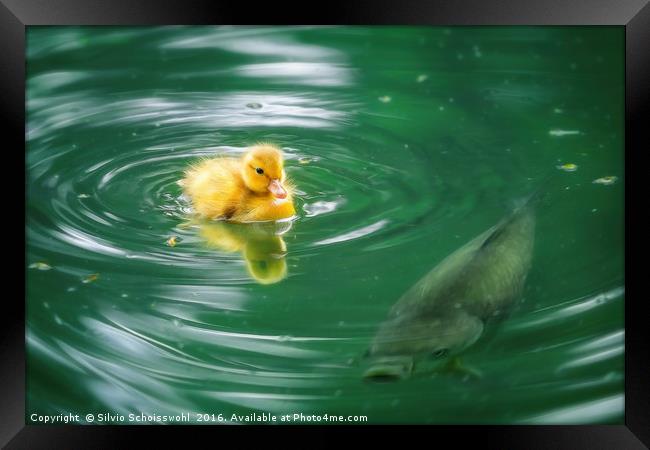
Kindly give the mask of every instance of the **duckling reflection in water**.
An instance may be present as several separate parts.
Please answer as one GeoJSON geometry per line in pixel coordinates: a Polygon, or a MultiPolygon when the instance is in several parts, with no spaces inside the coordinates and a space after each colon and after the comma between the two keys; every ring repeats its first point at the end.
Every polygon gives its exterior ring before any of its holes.
{"type": "Polygon", "coordinates": [[[204,240],[208,247],[227,252],[240,252],[245,260],[248,272],[253,279],[262,284],[272,284],[283,280],[287,275],[287,264],[285,258],[288,249],[282,237],[291,227],[291,222],[274,222],[241,224],[222,222],[211,222],[199,223],[199,234],[204,240]]]}
{"type": "Polygon", "coordinates": [[[389,312],[388,318],[380,327],[366,355],[370,364],[364,375],[365,380],[378,381],[390,381],[408,377],[413,374],[415,363],[426,365],[426,360],[441,360],[450,355],[446,365],[439,365],[434,371],[449,371],[477,376],[476,372],[462,367],[456,356],[481,338],[488,323],[503,317],[515,302],[520,297],[531,262],[534,240],[535,221],[533,208],[529,200],[507,217],[448,256],[402,296],[389,312]]]}

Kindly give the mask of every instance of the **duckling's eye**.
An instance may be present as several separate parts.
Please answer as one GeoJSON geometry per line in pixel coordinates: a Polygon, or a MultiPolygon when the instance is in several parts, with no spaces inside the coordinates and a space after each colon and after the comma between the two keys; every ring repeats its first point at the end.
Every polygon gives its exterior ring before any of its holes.
{"type": "Polygon", "coordinates": [[[258,174],[262,175],[264,172],[265,171],[261,168],[257,168],[255,169],[258,174]]]}
{"type": "Polygon", "coordinates": [[[433,352],[431,356],[434,358],[440,358],[448,354],[448,349],[441,349],[434,352],[433,352]]]}

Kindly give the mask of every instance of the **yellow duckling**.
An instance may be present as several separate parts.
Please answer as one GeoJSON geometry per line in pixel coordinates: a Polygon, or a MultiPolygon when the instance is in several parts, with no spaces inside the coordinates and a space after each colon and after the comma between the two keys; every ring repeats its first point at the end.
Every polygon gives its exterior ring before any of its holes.
{"type": "Polygon", "coordinates": [[[290,222],[278,222],[271,224],[232,224],[220,222],[200,223],[199,233],[209,247],[228,252],[240,252],[244,258],[248,272],[253,279],[262,284],[272,284],[283,280],[287,275],[287,264],[285,258],[287,251],[286,245],[281,236],[292,227],[290,222]],[[271,226],[277,224],[281,226],[271,226]]]}
{"type": "Polygon", "coordinates": [[[179,182],[186,194],[191,200],[195,211],[202,217],[210,219],[222,219],[234,222],[271,221],[290,217],[295,214],[291,183],[287,180],[283,165],[283,154],[277,147],[267,144],[259,144],[252,147],[241,159],[222,157],[203,160],[186,171],[184,179],[179,182]]]}

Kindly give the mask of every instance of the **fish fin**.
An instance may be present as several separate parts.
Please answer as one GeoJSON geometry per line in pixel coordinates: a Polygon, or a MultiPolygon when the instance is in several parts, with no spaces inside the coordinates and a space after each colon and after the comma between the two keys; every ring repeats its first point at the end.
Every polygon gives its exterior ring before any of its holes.
{"type": "Polygon", "coordinates": [[[431,377],[439,375],[457,377],[464,381],[471,380],[479,380],[483,378],[483,376],[481,372],[475,369],[464,365],[458,356],[453,356],[441,365],[431,369],[417,373],[412,377],[431,377]]]}
{"type": "Polygon", "coordinates": [[[464,365],[461,360],[458,356],[454,356],[449,359],[439,370],[445,374],[461,377],[463,380],[468,379],[473,379],[475,380],[484,378],[481,372],[473,368],[464,365]]]}
{"type": "Polygon", "coordinates": [[[503,221],[503,222],[497,225],[492,233],[484,240],[479,249],[483,249],[486,247],[500,236],[505,228],[505,225],[509,222],[507,221],[503,221]]]}
{"type": "Polygon", "coordinates": [[[510,223],[518,218],[524,211],[533,209],[545,196],[548,192],[548,189],[546,185],[549,180],[555,178],[555,174],[551,174],[546,176],[543,181],[538,185],[536,189],[525,197],[519,199],[514,202],[514,207],[511,213],[494,227],[493,231],[488,235],[479,248],[483,249],[499,237],[510,223]]]}

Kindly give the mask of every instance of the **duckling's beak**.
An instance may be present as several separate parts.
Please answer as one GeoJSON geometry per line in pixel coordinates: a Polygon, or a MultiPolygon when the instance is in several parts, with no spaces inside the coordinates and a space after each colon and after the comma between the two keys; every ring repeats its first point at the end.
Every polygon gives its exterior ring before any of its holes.
{"type": "Polygon", "coordinates": [[[287,197],[287,192],[278,179],[272,179],[268,187],[268,189],[272,194],[275,198],[283,199],[287,197]]]}

